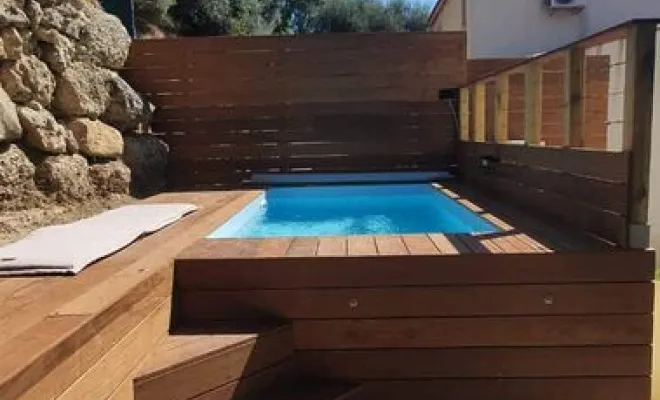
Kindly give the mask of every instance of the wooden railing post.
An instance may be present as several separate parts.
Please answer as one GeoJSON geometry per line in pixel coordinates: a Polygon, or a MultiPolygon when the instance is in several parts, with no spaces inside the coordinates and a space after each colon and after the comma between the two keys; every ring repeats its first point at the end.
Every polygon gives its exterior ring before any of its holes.
{"type": "Polygon", "coordinates": [[[460,89],[460,141],[470,141],[470,115],[471,117],[470,108],[470,91],[469,87],[465,87],[460,89]]]}
{"type": "Polygon", "coordinates": [[[498,143],[506,143],[508,139],[509,101],[509,76],[506,72],[497,77],[496,85],[495,106],[495,124],[495,141],[498,143]]]}
{"type": "Polygon", "coordinates": [[[474,87],[474,142],[485,142],[486,120],[486,87],[484,82],[477,82],[474,87]]]}
{"type": "Polygon", "coordinates": [[[538,62],[534,62],[527,66],[525,73],[525,141],[527,145],[537,145],[541,142],[542,114],[542,65],[538,62]]]}
{"type": "Polygon", "coordinates": [[[584,147],[585,129],[584,95],[585,87],[585,52],[583,47],[576,46],[566,52],[564,94],[565,101],[564,118],[564,145],[570,147],[584,147]]]}
{"type": "Polygon", "coordinates": [[[650,232],[648,221],[650,169],[655,68],[656,56],[656,37],[657,23],[635,23],[629,27],[627,38],[626,73],[624,107],[624,149],[630,152],[628,177],[627,216],[627,225],[623,245],[632,248],[647,248],[650,243],[650,232]]]}

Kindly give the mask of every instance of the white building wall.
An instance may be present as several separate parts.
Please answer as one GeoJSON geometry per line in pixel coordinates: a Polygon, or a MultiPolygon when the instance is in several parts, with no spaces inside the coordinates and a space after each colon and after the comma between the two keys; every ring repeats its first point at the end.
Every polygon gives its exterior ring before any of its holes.
{"type": "Polygon", "coordinates": [[[580,15],[563,14],[551,16],[542,5],[541,0],[468,0],[468,41],[469,57],[474,58],[503,57],[519,57],[553,49],[576,40],[581,34],[580,15]]]}
{"type": "Polygon", "coordinates": [[[660,18],[660,0],[586,0],[587,6],[582,12],[575,14],[564,12],[549,13],[540,0],[468,0],[468,45],[470,58],[501,57],[519,57],[554,49],[633,18],[660,18]]]}

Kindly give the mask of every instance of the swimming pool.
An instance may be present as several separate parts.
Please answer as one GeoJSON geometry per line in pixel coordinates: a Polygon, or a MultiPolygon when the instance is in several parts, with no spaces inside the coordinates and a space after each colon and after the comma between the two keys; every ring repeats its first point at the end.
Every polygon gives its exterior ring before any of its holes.
{"type": "Polygon", "coordinates": [[[490,233],[498,230],[495,226],[439,191],[429,184],[379,184],[373,185],[320,186],[302,187],[271,188],[208,236],[210,238],[255,238],[280,237],[372,235],[430,233],[490,233]]]}

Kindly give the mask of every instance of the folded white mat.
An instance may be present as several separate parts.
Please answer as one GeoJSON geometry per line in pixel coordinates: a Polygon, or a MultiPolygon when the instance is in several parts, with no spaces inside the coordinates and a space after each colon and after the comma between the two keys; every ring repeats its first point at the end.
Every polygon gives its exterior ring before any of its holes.
{"type": "Polygon", "coordinates": [[[178,220],[187,214],[196,210],[196,206],[189,204],[139,204],[125,206],[104,212],[93,217],[66,224],[47,227],[36,230],[22,240],[0,248],[0,276],[48,274],[60,274],[75,275],[91,263],[124,248],[143,235],[157,231],[178,220]]]}

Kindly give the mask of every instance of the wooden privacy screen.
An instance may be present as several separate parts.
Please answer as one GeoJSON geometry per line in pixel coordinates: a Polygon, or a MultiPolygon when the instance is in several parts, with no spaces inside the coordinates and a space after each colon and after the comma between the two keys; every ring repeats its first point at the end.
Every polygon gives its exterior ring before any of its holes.
{"type": "Polygon", "coordinates": [[[546,147],[532,147],[468,142],[460,144],[461,175],[470,183],[509,200],[517,205],[566,225],[573,226],[616,243],[621,243],[625,225],[627,191],[628,153],[620,153],[546,147]],[[499,163],[485,168],[481,162],[484,157],[488,159],[498,159],[499,163]]]}
{"type": "Polygon", "coordinates": [[[444,168],[455,150],[456,125],[454,113],[448,103],[438,101],[438,89],[462,86],[466,79],[465,36],[461,33],[432,33],[384,34],[341,34],[292,37],[233,37],[187,38],[135,41],[123,76],[139,90],[147,95],[158,108],[153,127],[171,146],[169,181],[171,186],[179,188],[202,186],[237,185],[248,179],[251,173],[273,171],[375,171],[435,169],[444,168]]]}

